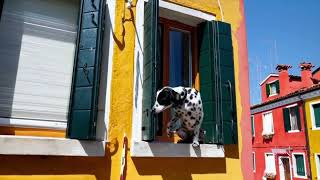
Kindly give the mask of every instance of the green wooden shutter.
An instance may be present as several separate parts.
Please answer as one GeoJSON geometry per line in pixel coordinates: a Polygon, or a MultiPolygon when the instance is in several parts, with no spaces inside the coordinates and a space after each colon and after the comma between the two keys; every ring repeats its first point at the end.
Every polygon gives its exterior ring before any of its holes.
{"type": "Polygon", "coordinates": [[[320,127],[320,104],[316,104],[314,105],[313,106],[315,120],[315,123],[316,127],[320,127]]]}
{"type": "Polygon", "coordinates": [[[285,130],[287,133],[290,129],[291,130],[290,116],[289,109],[290,108],[283,108],[283,117],[285,130]]]}
{"type": "Polygon", "coordinates": [[[294,109],[294,110],[296,114],[297,121],[298,129],[301,130],[301,121],[300,123],[301,119],[300,121],[300,115],[299,106],[295,106],[294,109]]]}
{"type": "Polygon", "coordinates": [[[159,6],[158,4],[158,0],[150,0],[145,4],[144,15],[144,45],[143,74],[143,85],[142,114],[142,140],[146,141],[150,141],[154,140],[156,131],[156,127],[155,116],[151,114],[151,110],[152,106],[155,101],[156,89],[156,78],[157,80],[156,74],[157,64],[159,60],[158,55],[157,33],[158,27],[158,10],[159,6]]]}
{"type": "Polygon", "coordinates": [[[233,51],[231,33],[231,25],[226,23],[215,21],[205,22],[200,24],[199,31],[199,51],[200,55],[199,60],[200,82],[201,97],[203,101],[204,115],[204,119],[201,127],[205,130],[205,143],[228,144],[234,144],[238,142],[237,131],[236,108],[235,92],[234,94],[235,86],[233,56],[233,51]]]}
{"type": "Polygon", "coordinates": [[[266,84],[266,92],[268,98],[270,95],[270,84],[266,84]]]}
{"type": "Polygon", "coordinates": [[[255,128],[254,121],[254,117],[252,114],[251,119],[251,127],[252,133],[252,137],[254,137],[255,133],[255,128]]]}
{"type": "Polygon", "coordinates": [[[79,17],[79,21],[78,38],[75,58],[73,80],[72,90],[70,104],[68,130],[67,134],[69,138],[82,139],[95,139],[96,123],[97,116],[100,68],[101,56],[102,39],[104,24],[104,20],[105,0],[82,0],[81,3],[79,17]]]}
{"type": "Polygon", "coordinates": [[[295,155],[296,163],[296,165],[297,175],[301,176],[305,176],[306,175],[305,172],[304,163],[304,159],[303,155],[295,155]]]}
{"type": "Polygon", "coordinates": [[[280,87],[279,80],[278,80],[274,82],[276,87],[276,91],[278,95],[280,92],[280,87]]]}

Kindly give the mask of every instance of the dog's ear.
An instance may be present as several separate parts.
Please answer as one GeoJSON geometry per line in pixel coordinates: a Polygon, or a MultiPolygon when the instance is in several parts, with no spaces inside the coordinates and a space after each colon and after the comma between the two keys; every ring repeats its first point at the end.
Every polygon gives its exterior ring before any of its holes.
{"type": "Polygon", "coordinates": [[[181,99],[181,98],[180,94],[171,89],[170,96],[171,94],[171,100],[174,102],[182,100],[181,99]]]}

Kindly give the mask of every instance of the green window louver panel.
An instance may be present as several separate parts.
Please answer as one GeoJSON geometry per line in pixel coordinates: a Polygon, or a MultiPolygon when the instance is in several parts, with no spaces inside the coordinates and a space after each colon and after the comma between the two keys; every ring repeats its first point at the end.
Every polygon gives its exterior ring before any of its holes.
{"type": "Polygon", "coordinates": [[[278,80],[274,82],[276,87],[276,93],[279,94],[280,94],[280,85],[279,80],[278,80]]]}
{"type": "Polygon", "coordinates": [[[158,16],[159,4],[158,0],[150,0],[145,3],[144,16],[144,44],[143,51],[144,49],[143,68],[143,87],[142,110],[142,140],[146,141],[150,141],[154,140],[156,132],[156,126],[155,115],[151,114],[151,110],[152,106],[155,101],[157,77],[157,69],[158,71],[157,64],[159,64],[158,41],[158,16]]]}
{"type": "Polygon", "coordinates": [[[267,84],[266,84],[265,88],[266,86],[266,92],[268,98],[270,95],[270,93],[271,89],[270,91],[270,86],[271,85],[267,84]]]}
{"type": "Polygon", "coordinates": [[[205,131],[205,143],[226,144],[236,144],[238,141],[236,110],[235,88],[234,69],[233,52],[231,32],[231,26],[227,23],[215,21],[200,23],[199,30],[199,54],[200,88],[204,111],[204,118],[202,127],[205,131]]]}
{"type": "Polygon", "coordinates": [[[100,74],[101,51],[102,45],[102,38],[104,26],[105,4],[105,0],[82,0],[81,3],[79,17],[79,23],[78,36],[74,67],[73,82],[71,94],[67,135],[69,138],[91,140],[95,139],[97,114],[98,108],[98,97],[100,74]]]}
{"type": "Polygon", "coordinates": [[[320,103],[318,104],[313,105],[314,115],[315,125],[318,129],[320,126],[320,103]]]}
{"type": "Polygon", "coordinates": [[[254,121],[254,117],[252,114],[251,119],[251,127],[252,137],[256,136],[255,135],[255,126],[254,121]]]}
{"type": "Polygon", "coordinates": [[[287,108],[283,108],[283,116],[285,131],[287,132],[291,130],[290,119],[289,109],[287,108]]]}
{"type": "Polygon", "coordinates": [[[295,155],[296,163],[296,167],[297,175],[301,176],[305,176],[306,175],[305,172],[306,174],[305,169],[304,159],[303,155],[295,155]]]}

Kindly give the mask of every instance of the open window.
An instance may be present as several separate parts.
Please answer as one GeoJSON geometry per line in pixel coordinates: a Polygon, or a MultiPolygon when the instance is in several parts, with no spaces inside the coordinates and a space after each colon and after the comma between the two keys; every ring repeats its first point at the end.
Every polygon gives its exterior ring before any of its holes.
{"type": "Polygon", "coordinates": [[[267,97],[272,96],[278,95],[280,93],[280,89],[279,80],[276,80],[276,81],[266,84],[266,87],[267,97]]]}
{"type": "Polygon", "coordinates": [[[300,115],[299,107],[296,103],[295,105],[286,107],[287,108],[283,108],[283,113],[284,123],[285,131],[288,132],[299,132],[301,130],[300,115]]]}
{"type": "Polygon", "coordinates": [[[215,21],[209,21],[203,22],[193,27],[182,24],[162,19],[159,24],[157,1],[149,1],[145,3],[144,26],[144,67],[142,111],[143,112],[142,121],[142,136],[145,141],[154,141],[158,127],[154,116],[150,114],[150,110],[155,100],[156,89],[165,85],[176,86],[195,86],[192,74],[192,72],[198,72],[200,76],[200,90],[203,102],[205,116],[203,122],[202,127],[205,131],[205,143],[214,144],[232,144],[237,143],[237,127],[234,88],[235,90],[234,74],[233,53],[231,33],[231,26],[227,23],[215,21]],[[194,37],[195,31],[198,41],[194,41],[194,37]],[[197,42],[199,46],[194,46],[197,42]],[[161,78],[163,83],[161,85],[161,78]]]}
{"type": "MultiPolygon", "coordinates": [[[[71,145],[65,148],[81,145],[78,140],[96,140],[96,131],[98,108],[98,103],[102,53],[102,41],[104,25],[105,5],[105,0],[49,0],[45,1],[35,0],[22,1],[16,0],[0,0],[0,7],[0,71],[1,75],[0,80],[0,126],[56,130],[66,133],[66,139],[62,138],[52,140],[57,148],[63,143],[71,145]]],[[[38,142],[39,147],[45,146],[46,139],[37,138],[34,142],[38,142]]],[[[25,137],[15,140],[11,136],[9,141],[3,141],[2,136],[0,142],[21,142],[25,137]]],[[[54,155],[67,154],[69,152],[53,152],[54,155]]],[[[32,152],[29,154],[37,154],[32,152]]]]}

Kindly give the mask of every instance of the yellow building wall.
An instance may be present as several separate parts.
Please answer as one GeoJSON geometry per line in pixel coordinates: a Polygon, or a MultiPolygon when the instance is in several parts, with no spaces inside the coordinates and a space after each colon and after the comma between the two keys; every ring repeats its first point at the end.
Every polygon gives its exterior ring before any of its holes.
{"type": "Polygon", "coordinates": [[[311,117],[310,104],[316,102],[320,102],[320,97],[318,97],[306,101],[305,105],[306,117],[307,126],[309,143],[310,149],[310,162],[312,175],[312,179],[314,179],[316,180],[318,175],[317,176],[315,153],[316,153],[320,154],[320,130],[312,130],[312,124],[311,117]]]}
{"type": "MultiPolygon", "coordinates": [[[[246,66],[247,62],[242,62],[245,64],[245,68],[240,69],[240,57],[246,61],[246,47],[242,50],[244,54],[239,53],[239,41],[245,41],[245,29],[240,32],[237,32],[241,25],[244,26],[243,0],[221,0],[222,12],[219,7],[217,1],[207,0],[169,0],[169,1],[216,15],[219,21],[222,17],[221,12],[223,13],[224,20],[232,25],[236,83],[236,90],[238,119],[239,145],[225,145],[226,158],[134,158],[130,157],[130,143],[132,128],[133,94],[135,30],[133,21],[122,22],[123,12],[127,18],[135,15],[135,9],[133,5],[132,11],[123,8],[125,1],[116,0],[116,8],[114,40],[114,51],[112,73],[110,119],[108,136],[110,141],[106,147],[106,157],[64,157],[42,156],[0,156],[0,180],[36,180],[40,179],[57,180],[73,179],[80,180],[109,180],[107,179],[115,180],[120,178],[120,165],[124,132],[128,135],[129,142],[126,174],[127,180],[189,180],[193,179],[198,180],[205,180],[222,179],[229,180],[252,179],[251,160],[251,151],[242,152],[243,148],[243,142],[246,142],[248,150],[252,148],[247,145],[251,143],[250,124],[244,126],[244,120],[249,120],[249,105],[246,97],[248,92],[243,92],[247,87],[241,89],[239,79],[243,78],[247,81],[248,68],[246,66]],[[246,135],[241,132],[248,132],[246,135]]],[[[35,132],[36,135],[46,136],[44,132],[35,132]]],[[[47,132],[50,137],[53,132],[47,132]]],[[[241,81],[242,85],[248,83],[241,81]]],[[[62,136],[59,133],[55,136],[62,136]]]]}

